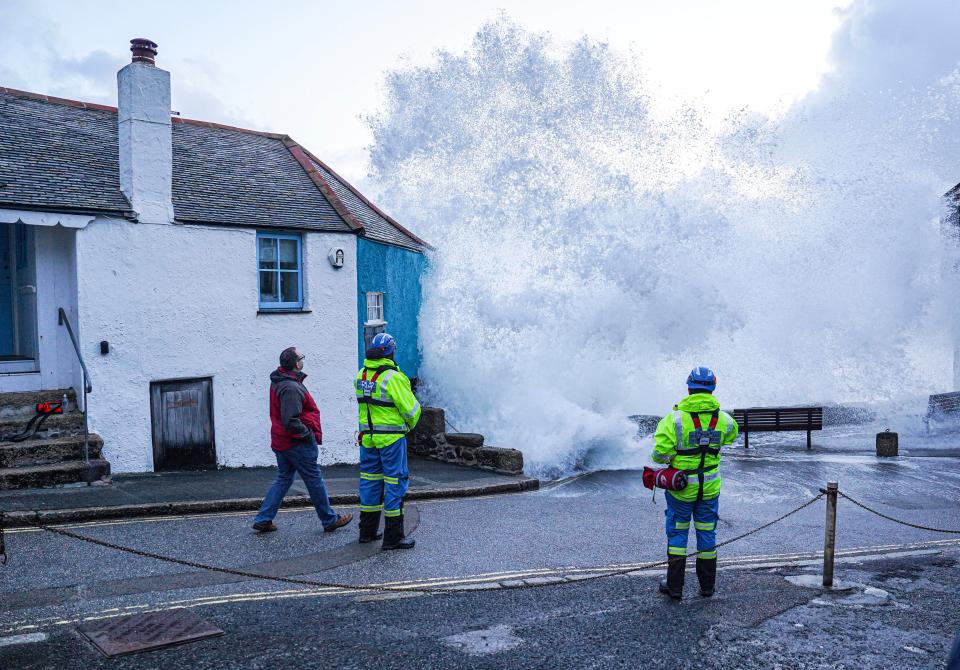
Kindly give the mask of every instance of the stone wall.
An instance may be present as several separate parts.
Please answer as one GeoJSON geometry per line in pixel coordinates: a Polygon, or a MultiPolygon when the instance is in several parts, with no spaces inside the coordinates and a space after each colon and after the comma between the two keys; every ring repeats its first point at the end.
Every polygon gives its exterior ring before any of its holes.
{"type": "Polygon", "coordinates": [[[423,407],[421,418],[415,429],[408,435],[408,447],[410,452],[416,455],[442,461],[508,474],[521,474],[523,470],[523,454],[516,449],[500,448],[484,445],[484,435],[472,433],[447,433],[443,408],[423,407]]]}

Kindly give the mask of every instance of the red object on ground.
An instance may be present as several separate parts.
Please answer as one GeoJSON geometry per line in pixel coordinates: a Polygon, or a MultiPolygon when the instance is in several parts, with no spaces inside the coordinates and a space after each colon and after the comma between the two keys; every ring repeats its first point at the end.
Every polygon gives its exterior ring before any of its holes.
{"type": "Polygon", "coordinates": [[[37,414],[61,414],[64,412],[61,404],[57,402],[46,402],[37,404],[36,407],[37,414]]]}

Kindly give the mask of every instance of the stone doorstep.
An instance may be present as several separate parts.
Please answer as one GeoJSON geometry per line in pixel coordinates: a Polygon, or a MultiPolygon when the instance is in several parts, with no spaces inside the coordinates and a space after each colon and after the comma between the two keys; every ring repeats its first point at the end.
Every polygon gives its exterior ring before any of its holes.
{"type": "Polygon", "coordinates": [[[100,459],[91,459],[89,470],[83,461],[74,461],[63,463],[25,467],[4,468],[0,470],[0,490],[7,490],[29,488],[40,488],[73,483],[94,481],[110,475],[110,466],[107,461],[100,459]]]}
{"type": "Polygon", "coordinates": [[[59,389],[55,390],[24,392],[16,392],[0,393],[0,421],[12,415],[17,416],[25,410],[29,410],[28,417],[35,413],[35,405],[42,402],[59,402],[65,392],[72,406],[76,407],[76,395],[73,389],[59,389]]]}
{"type": "MultiPolygon", "coordinates": [[[[84,439],[82,435],[72,435],[51,439],[32,439],[21,442],[0,442],[0,469],[37,466],[55,464],[83,460],[84,456],[84,439]]],[[[103,445],[103,441],[98,434],[90,434],[89,447],[89,454],[92,459],[99,459],[103,445]]]]}

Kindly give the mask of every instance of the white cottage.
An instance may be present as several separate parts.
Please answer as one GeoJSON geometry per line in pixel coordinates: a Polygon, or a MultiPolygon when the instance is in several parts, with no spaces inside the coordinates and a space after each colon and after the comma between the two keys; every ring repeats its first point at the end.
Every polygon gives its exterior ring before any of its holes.
{"type": "Polygon", "coordinates": [[[306,356],[307,384],[321,408],[324,424],[324,462],[354,462],[355,403],[351,386],[358,359],[357,237],[409,236],[398,224],[390,230],[365,230],[355,197],[348,206],[334,191],[357,193],[290,137],[171,116],[169,73],[155,66],[156,44],[134,39],[133,61],[118,73],[118,109],[0,88],[0,430],[8,440],[35,411],[34,402],[68,397],[86,411],[92,467],[83,467],[82,415],[76,409],[45,422],[46,438],[0,447],[0,488],[68,482],[115,472],[269,464],[268,376],[283,348],[296,344],[306,356]],[[92,391],[83,394],[85,376],[92,391]]]}

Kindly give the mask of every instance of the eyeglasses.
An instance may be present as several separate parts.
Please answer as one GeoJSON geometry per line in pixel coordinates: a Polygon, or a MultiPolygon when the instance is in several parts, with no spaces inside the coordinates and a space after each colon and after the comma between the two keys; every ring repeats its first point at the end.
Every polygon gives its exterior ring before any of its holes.
{"type": "Polygon", "coordinates": [[[305,355],[300,355],[297,360],[300,361],[304,360],[305,359],[305,355]]]}

